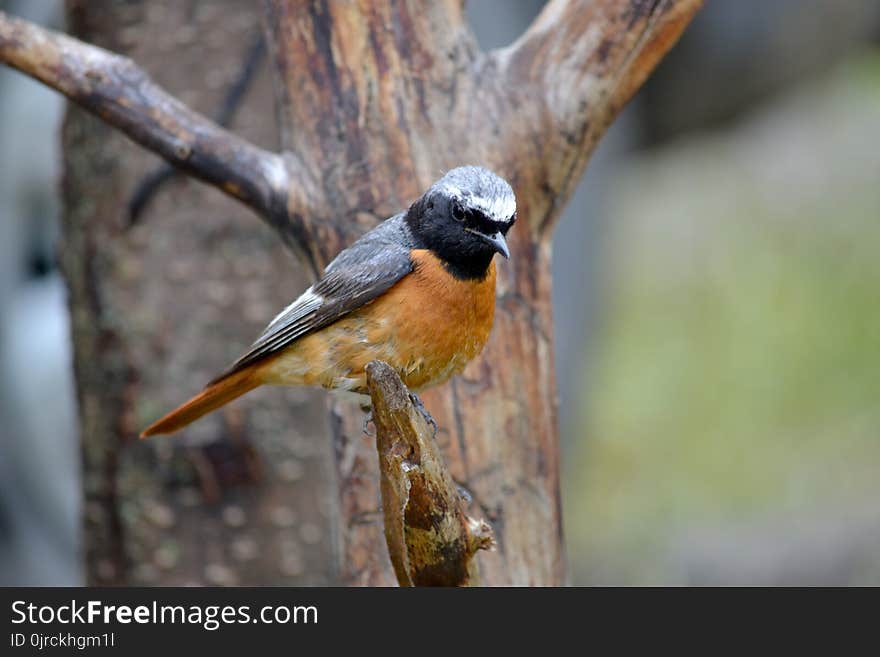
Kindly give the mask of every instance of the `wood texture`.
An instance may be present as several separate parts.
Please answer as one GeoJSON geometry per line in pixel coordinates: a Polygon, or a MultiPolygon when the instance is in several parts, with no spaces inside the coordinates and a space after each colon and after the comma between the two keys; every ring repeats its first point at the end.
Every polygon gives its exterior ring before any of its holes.
{"type": "MultiPolygon", "coordinates": [[[[495,327],[483,355],[449,384],[423,397],[442,429],[439,435],[454,477],[474,498],[469,512],[491,523],[499,549],[479,556],[482,582],[491,585],[552,585],[566,582],[561,524],[550,271],[550,231],[602,133],[691,19],[701,0],[551,0],[525,34],[508,48],[482,54],[463,19],[461,0],[376,2],[264,0],[264,21],[275,82],[283,161],[287,185],[282,236],[303,246],[313,268],[322,265],[359,234],[412,201],[445,170],[464,163],[487,165],[509,180],[517,194],[519,222],[508,237],[513,258],[499,266],[495,327]]],[[[357,408],[335,405],[331,421],[340,493],[338,544],[342,582],[353,584],[391,584],[396,579],[384,548],[378,467],[372,445],[362,438],[362,416],[357,408]]],[[[23,49],[7,36],[9,19],[0,15],[0,59],[23,49]]],[[[279,161],[273,154],[257,155],[266,162],[254,164],[254,190],[279,161]]],[[[174,161],[173,152],[147,139],[142,143],[174,161]]],[[[69,96],[94,111],[102,106],[71,92],[69,96]]],[[[24,56],[15,65],[40,78],[24,56]]],[[[131,125],[117,120],[116,125],[137,139],[131,125]]],[[[197,170],[198,176],[222,187],[225,183],[197,170]]],[[[43,74],[43,81],[63,89],[62,82],[43,74]]],[[[63,48],[78,49],[76,42],[62,41],[63,48]]]]}
{"type": "Polygon", "coordinates": [[[288,181],[289,172],[296,172],[294,157],[283,161],[281,156],[260,148],[217,125],[167,93],[130,59],[0,13],[0,60],[55,88],[69,98],[183,171],[219,188],[272,222],[284,240],[292,240],[297,237],[284,212],[287,194],[291,187],[288,181]]]}
{"type": "MultiPolygon", "coordinates": [[[[154,169],[158,159],[103,122],[71,104],[61,134],[64,158],[62,236],[58,251],[70,300],[82,450],[84,501],[83,555],[88,583],[98,585],[322,585],[337,581],[334,547],[335,489],[323,393],[307,389],[254,391],[243,401],[205,417],[178,436],[138,441],[137,431],[200,389],[246,347],[269,319],[308,283],[308,275],[279,240],[247,207],[204,185],[183,179],[173,181],[155,198],[137,226],[129,229],[125,205],[143,176],[154,169]]],[[[239,36],[261,32],[259,8],[236,0],[150,0],[149,4],[93,0],[69,3],[67,25],[72,34],[136,60],[163,87],[200,112],[211,114],[240,69],[239,36]]],[[[275,126],[271,79],[266,68],[255,80],[253,90],[230,128],[264,150],[278,144],[275,126]]]]}
{"type": "MultiPolygon", "coordinates": [[[[484,164],[508,179],[516,191],[520,221],[509,236],[512,258],[500,265],[495,327],[483,355],[448,385],[423,396],[437,421],[454,476],[473,495],[473,512],[492,523],[499,550],[479,555],[485,584],[562,584],[566,579],[561,524],[550,271],[550,228],[574,187],[598,138],[698,8],[699,1],[556,0],[548,4],[530,29],[513,46],[484,55],[463,20],[461,3],[455,0],[431,3],[311,2],[306,12],[299,3],[268,0],[266,26],[276,73],[283,148],[311,156],[302,160],[316,186],[309,189],[307,207],[290,206],[291,214],[303,217],[317,263],[322,263],[376,221],[404,207],[445,170],[464,163],[484,164]]],[[[357,585],[392,583],[391,567],[381,550],[382,520],[377,497],[378,473],[371,447],[360,438],[361,420],[355,409],[336,407],[334,429],[343,516],[340,531],[343,581],[357,585]]]]}
{"type": "Polygon", "coordinates": [[[391,562],[400,586],[479,586],[479,572],[475,557],[478,550],[490,549],[495,545],[490,526],[485,521],[467,517],[465,502],[449,473],[431,427],[413,401],[409,391],[392,368],[382,361],[374,361],[367,365],[367,378],[372,404],[372,420],[376,429],[376,447],[378,451],[384,532],[391,562]]]}

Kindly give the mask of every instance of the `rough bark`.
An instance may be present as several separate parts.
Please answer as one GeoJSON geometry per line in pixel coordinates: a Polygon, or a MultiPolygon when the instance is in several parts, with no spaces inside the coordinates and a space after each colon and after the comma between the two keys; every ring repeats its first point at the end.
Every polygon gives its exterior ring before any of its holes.
{"type": "MultiPolygon", "coordinates": [[[[182,585],[187,584],[303,585],[332,583],[336,579],[333,546],[334,487],[325,411],[320,392],[267,390],[250,395],[247,402],[207,418],[179,437],[139,442],[135,435],[145,424],[195,392],[252,340],[268,318],[308,284],[308,276],[274,234],[243,206],[206,187],[183,181],[170,183],[154,201],[136,228],[127,229],[126,201],[156,160],[101,121],[71,106],[63,130],[65,161],[63,239],[58,249],[70,293],[84,468],[86,568],[90,584],[182,585]]],[[[211,114],[234,75],[249,37],[261,29],[259,11],[233,1],[123,3],[93,0],[69,4],[68,27],[76,36],[131,57],[192,108],[211,114]]],[[[264,152],[276,145],[270,76],[263,72],[232,128],[264,152]]]]}
{"type": "MultiPolygon", "coordinates": [[[[496,325],[486,350],[459,378],[423,398],[442,428],[440,436],[453,475],[474,498],[471,511],[491,523],[499,550],[479,555],[484,584],[558,584],[565,581],[558,480],[559,474],[550,295],[550,230],[602,132],[680,33],[700,4],[699,0],[551,0],[527,32],[510,47],[484,55],[463,20],[461,0],[426,3],[264,0],[266,33],[274,72],[281,141],[288,185],[284,226],[300,237],[312,265],[321,265],[359,234],[407,204],[444,171],[461,163],[485,164],[507,178],[516,190],[520,221],[510,236],[511,260],[499,267],[496,325]]],[[[359,409],[335,405],[331,414],[341,505],[338,540],[343,583],[390,584],[395,579],[384,547],[378,472],[374,449],[362,435],[359,409]]],[[[93,372],[113,374],[119,382],[116,397],[102,398],[96,383],[94,404],[107,424],[95,445],[103,456],[87,467],[99,474],[119,458],[118,435],[131,435],[131,399],[157,399],[187,379],[178,367],[196,355],[177,349],[158,352],[162,365],[132,371],[109,355],[93,372]],[[157,380],[175,381],[160,392],[157,380]],[[138,371],[151,383],[143,386],[138,371]]],[[[73,242],[68,276],[99,283],[125,281],[145,295],[167,293],[169,281],[145,275],[143,269],[76,272],[95,254],[96,244],[133,249],[112,230],[73,242]]],[[[100,340],[101,321],[86,327],[89,312],[108,315],[88,301],[87,286],[73,301],[77,340],[90,336],[78,357],[81,396],[90,390],[83,364],[100,340]]],[[[111,316],[123,346],[108,353],[125,353],[135,339],[156,340],[155,317],[111,316]]],[[[209,324],[205,318],[169,325],[170,341],[209,324]]],[[[271,280],[262,257],[248,252],[256,279],[271,280]]],[[[83,231],[86,217],[72,213],[74,226],[83,231]]],[[[203,302],[196,292],[189,309],[193,310],[203,302]]],[[[201,174],[201,178],[223,187],[224,182],[201,174]]],[[[226,330],[226,316],[213,319],[226,330]]],[[[88,397],[83,397],[84,414],[89,414],[88,397]]]]}
{"type": "Polygon", "coordinates": [[[376,447],[378,452],[384,532],[390,558],[398,583],[402,586],[479,586],[479,572],[475,558],[477,550],[493,548],[494,542],[490,526],[484,521],[468,517],[465,508],[465,499],[450,475],[435,437],[434,430],[394,370],[386,363],[375,361],[367,365],[367,381],[372,403],[372,420],[376,429],[376,447]]]}
{"type": "Polygon", "coordinates": [[[259,148],[214,124],[162,90],[133,61],[102,49],[79,43],[65,35],[44,30],[26,22],[11,18],[0,26],[2,37],[0,55],[9,65],[30,71],[39,81],[51,83],[69,98],[185,172],[217,186],[263,215],[273,215],[273,208],[288,191],[287,169],[279,156],[259,148]]]}
{"type": "MultiPolygon", "coordinates": [[[[461,163],[486,164],[508,179],[516,191],[521,224],[510,236],[512,259],[499,267],[498,302],[495,327],[483,355],[447,386],[423,395],[440,428],[453,476],[472,494],[474,510],[492,524],[499,550],[479,555],[485,584],[558,584],[566,581],[560,508],[550,269],[550,228],[574,187],[599,136],[695,13],[699,1],[553,0],[530,28],[512,47],[487,54],[480,53],[457,0],[429,3],[313,2],[306,11],[294,1],[266,0],[270,54],[274,58],[283,147],[310,157],[301,159],[315,185],[307,190],[307,206],[290,205],[290,214],[302,217],[317,263],[322,263],[362,231],[407,204],[444,171],[461,163]]],[[[334,439],[342,505],[342,576],[345,583],[388,584],[394,580],[383,550],[378,472],[371,446],[361,439],[358,411],[337,406],[334,439]]]]}

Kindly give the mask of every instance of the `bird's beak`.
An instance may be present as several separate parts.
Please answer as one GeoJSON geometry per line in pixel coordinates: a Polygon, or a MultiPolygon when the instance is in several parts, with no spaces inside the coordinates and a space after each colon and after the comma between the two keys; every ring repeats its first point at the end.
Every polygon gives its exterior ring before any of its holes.
{"type": "Polygon", "coordinates": [[[466,230],[482,238],[491,244],[495,250],[506,259],[510,259],[510,252],[504,236],[500,231],[492,235],[488,235],[466,227],[466,230]]]}

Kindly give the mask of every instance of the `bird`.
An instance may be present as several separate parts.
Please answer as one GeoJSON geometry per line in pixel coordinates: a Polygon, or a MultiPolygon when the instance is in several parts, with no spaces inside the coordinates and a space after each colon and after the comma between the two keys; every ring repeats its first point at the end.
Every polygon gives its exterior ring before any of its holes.
{"type": "Polygon", "coordinates": [[[373,359],[387,362],[414,394],[446,382],[481,352],[488,339],[494,319],[496,272],[494,255],[511,256],[505,237],[516,221],[516,197],[508,181],[482,166],[466,165],[449,170],[404,211],[386,219],[342,251],[327,265],[319,279],[283,310],[268,325],[247,351],[200,393],[143,430],[141,437],[172,433],[261,385],[296,385],[319,386],[344,393],[368,395],[365,368],[373,359]]]}

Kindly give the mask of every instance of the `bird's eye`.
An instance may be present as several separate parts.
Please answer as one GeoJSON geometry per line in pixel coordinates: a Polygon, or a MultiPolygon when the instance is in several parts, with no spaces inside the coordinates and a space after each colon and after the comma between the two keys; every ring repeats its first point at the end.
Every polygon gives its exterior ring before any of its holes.
{"type": "Polygon", "coordinates": [[[466,213],[463,207],[458,203],[452,203],[452,215],[455,220],[459,222],[465,221],[466,217],[466,213]]]}

